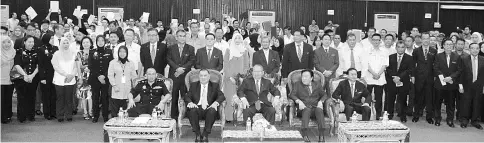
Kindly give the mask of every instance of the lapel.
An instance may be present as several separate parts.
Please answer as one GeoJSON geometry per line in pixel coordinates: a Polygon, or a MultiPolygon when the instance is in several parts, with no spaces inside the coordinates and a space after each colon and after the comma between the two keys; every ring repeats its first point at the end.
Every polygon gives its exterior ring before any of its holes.
{"type": "Polygon", "coordinates": [[[328,48],[328,52],[325,51],[324,47],[322,47],[323,49],[322,48],[324,55],[323,53],[323,57],[326,59],[329,59],[331,51],[331,47],[328,48]]]}
{"type": "Polygon", "coordinates": [[[210,100],[212,93],[211,95],[212,91],[212,84],[213,83],[209,82],[207,88],[207,102],[209,102],[209,98],[210,100]]]}
{"type": "Polygon", "coordinates": [[[160,50],[161,42],[157,42],[156,45],[157,43],[156,47],[157,45],[156,50],[158,51],[156,51],[155,64],[157,60],[156,61],[156,57],[159,57],[160,51],[159,53],[160,50]]]}
{"type": "Polygon", "coordinates": [[[315,91],[315,90],[317,87],[316,88],[316,83],[312,81],[311,84],[311,90],[310,88],[311,92],[309,95],[310,96],[312,96],[315,91]]]}
{"type": "MultiPolygon", "coordinates": [[[[397,66],[394,66],[394,70],[398,72],[399,71],[398,66],[398,52],[397,54],[391,55],[390,58],[391,61],[389,61],[391,66],[393,64],[397,66]]],[[[402,62],[403,60],[405,56],[403,56],[402,58],[402,62]]],[[[400,63],[400,68],[402,65],[402,63],[400,63]]]]}

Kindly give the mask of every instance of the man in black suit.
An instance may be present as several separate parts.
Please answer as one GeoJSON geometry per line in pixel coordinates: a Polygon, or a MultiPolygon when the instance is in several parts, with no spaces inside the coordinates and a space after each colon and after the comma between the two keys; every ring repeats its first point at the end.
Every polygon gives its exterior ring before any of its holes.
{"type": "Polygon", "coordinates": [[[172,93],[171,116],[173,119],[177,119],[179,113],[178,110],[178,100],[180,96],[184,97],[186,92],[185,83],[185,78],[186,74],[190,71],[193,66],[195,62],[195,58],[194,47],[190,46],[191,45],[186,44],[186,32],[183,30],[178,30],[176,33],[177,44],[172,45],[168,48],[167,61],[170,67],[168,77],[174,81],[172,93]]]}
{"type": "MultiPolygon", "coordinates": [[[[41,27],[40,31],[41,29],[41,34],[40,39],[42,39],[42,38],[45,34],[49,34],[54,35],[54,32],[50,30],[49,29],[50,21],[46,19],[45,19],[41,21],[41,27]]],[[[43,43],[46,44],[48,43],[43,43]]]]}
{"type": "Polygon", "coordinates": [[[371,114],[371,110],[370,106],[371,100],[371,94],[365,86],[364,84],[357,80],[357,71],[354,67],[347,70],[348,75],[348,79],[340,82],[339,84],[333,93],[332,97],[338,100],[342,100],[345,106],[344,113],[348,122],[354,111],[358,113],[362,114],[362,121],[369,121],[371,114]],[[362,103],[363,96],[365,99],[365,103],[362,103]]]}
{"type": "Polygon", "coordinates": [[[190,83],[190,88],[186,96],[184,96],[184,99],[187,104],[188,110],[188,115],[193,132],[196,134],[195,142],[203,141],[204,142],[208,142],[208,136],[211,132],[212,127],[219,114],[217,113],[218,108],[225,99],[224,95],[220,89],[220,85],[218,83],[214,83],[210,82],[210,72],[206,69],[202,69],[199,73],[199,77],[200,81],[196,82],[190,83]],[[199,120],[205,119],[205,127],[203,132],[201,135],[200,129],[199,120]]]}
{"type": "Polygon", "coordinates": [[[105,31],[103,35],[106,37],[109,37],[111,33],[117,33],[117,34],[119,38],[118,43],[124,42],[125,41],[124,39],[123,30],[119,27],[118,26],[118,22],[116,21],[110,21],[108,26],[109,30],[105,31]]]}
{"type": "Polygon", "coordinates": [[[324,109],[323,104],[328,97],[321,84],[313,81],[314,74],[312,70],[305,69],[301,73],[301,81],[296,83],[295,84],[291,92],[289,97],[293,100],[298,104],[298,112],[302,112],[302,133],[304,141],[310,142],[309,137],[308,139],[309,123],[310,117],[316,116],[317,121],[318,125],[319,137],[319,142],[324,142],[324,109]]]}
{"type": "Polygon", "coordinates": [[[147,31],[149,42],[142,45],[140,51],[140,61],[143,67],[144,67],[143,72],[144,73],[149,68],[154,68],[157,72],[162,74],[166,77],[166,73],[164,73],[166,65],[167,65],[167,59],[166,59],[168,51],[167,45],[159,41],[159,36],[157,30],[153,28],[151,28],[147,31]]]}
{"type": "Polygon", "coordinates": [[[433,124],[434,122],[432,118],[434,117],[433,102],[434,102],[433,85],[434,82],[433,67],[434,60],[437,53],[437,50],[433,48],[430,48],[430,34],[426,32],[422,34],[422,46],[414,50],[412,54],[414,61],[416,64],[413,75],[412,80],[414,77],[415,85],[414,83],[415,89],[415,96],[414,100],[415,105],[415,109],[413,117],[412,122],[418,122],[419,117],[423,116],[423,109],[426,108],[426,119],[429,124],[433,124]]]}
{"type": "Polygon", "coordinates": [[[400,106],[397,112],[400,118],[401,122],[407,122],[405,110],[407,109],[407,97],[409,93],[410,87],[412,85],[410,82],[410,76],[414,67],[412,56],[405,54],[406,48],[403,41],[397,41],[396,47],[397,53],[393,54],[389,56],[389,65],[386,69],[387,74],[387,84],[386,86],[387,94],[385,102],[385,111],[388,111],[389,117],[391,119],[393,118],[394,114],[395,99],[397,99],[397,102],[400,106]]]}
{"type": "Polygon", "coordinates": [[[214,47],[215,41],[215,35],[211,33],[208,33],[205,37],[206,43],[206,47],[201,48],[197,50],[196,55],[196,59],[195,68],[198,69],[211,69],[215,70],[220,71],[223,69],[223,56],[222,51],[217,48],[214,47]]]}
{"type": "Polygon", "coordinates": [[[253,56],[253,65],[262,65],[264,70],[265,74],[277,74],[279,71],[280,67],[280,63],[279,54],[275,51],[270,49],[270,38],[266,36],[262,36],[264,37],[261,37],[261,44],[262,50],[260,50],[254,53],[253,56]]]}
{"type": "Polygon", "coordinates": [[[257,113],[262,113],[265,119],[269,121],[272,126],[275,122],[275,115],[276,111],[273,105],[279,103],[280,93],[278,89],[272,84],[270,80],[262,78],[264,73],[262,65],[254,65],[252,73],[253,78],[248,78],[244,80],[237,90],[237,94],[242,102],[244,123],[249,117],[251,118],[257,113]],[[267,96],[269,92],[274,96],[274,103],[272,103],[268,100],[267,96]]]}
{"type": "MultiPolygon", "coordinates": [[[[463,59],[468,56],[470,55],[464,51],[465,44],[465,40],[461,38],[457,38],[457,41],[455,47],[455,53],[461,57],[461,59],[463,59]]],[[[460,111],[462,96],[463,98],[463,93],[458,92],[456,96],[456,115],[456,119],[460,121],[461,117],[460,115],[461,109],[460,111]]],[[[462,64],[461,65],[462,67],[462,64]]],[[[461,74],[462,76],[462,73],[461,74]]]]}
{"type": "MultiPolygon", "coordinates": [[[[110,84],[107,76],[108,74],[108,70],[110,61],[114,59],[112,50],[107,47],[103,46],[104,47],[99,47],[95,49],[89,54],[88,67],[90,70],[90,75],[88,81],[89,85],[91,85],[92,96],[93,106],[92,108],[93,112],[93,118],[92,122],[95,123],[99,120],[100,110],[102,110],[102,115],[105,122],[108,121],[109,100],[110,96],[109,92],[110,84]],[[100,104],[102,105],[102,109],[100,108],[100,104]]],[[[102,41],[104,40],[99,40],[102,41]]]]}
{"type": "MultiPolygon", "coordinates": [[[[15,40],[14,45],[14,49],[18,50],[23,48],[25,47],[24,42],[25,37],[29,36],[27,35],[34,36],[35,34],[36,29],[34,23],[29,23],[26,28],[25,32],[26,34],[24,38],[19,38],[15,40]]],[[[35,37],[33,37],[34,39],[34,47],[39,47],[43,45],[43,44],[41,40],[35,37]]]]}
{"type": "Polygon", "coordinates": [[[460,112],[462,117],[461,122],[461,127],[466,128],[469,122],[469,118],[471,121],[471,125],[479,129],[483,129],[478,120],[480,116],[482,104],[482,98],[484,82],[484,57],[478,55],[479,53],[480,47],[477,43],[473,43],[469,45],[471,55],[463,58],[462,63],[462,67],[463,71],[461,76],[461,80],[459,86],[459,92],[464,94],[461,103],[462,107],[459,109],[463,110],[460,112]]]}
{"type": "Polygon", "coordinates": [[[295,31],[294,34],[294,40],[295,42],[289,44],[284,48],[282,66],[282,77],[286,79],[289,73],[295,70],[302,69],[313,69],[314,66],[313,61],[314,63],[313,58],[314,52],[312,46],[308,44],[303,42],[304,37],[301,33],[301,31],[295,31]]]}
{"type": "Polygon", "coordinates": [[[436,89],[434,109],[436,114],[435,121],[435,126],[440,126],[441,116],[441,105],[443,99],[446,106],[446,111],[447,115],[446,122],[450,127],[454,127],[453,119],[454,119],[455,106],[455,102],[456,96],[458,92],[458,81],[460,75],[462,71],[461,64],[461,60],[460,56],[453,52],[452,53],[453,45],[452,40],[448,39],[443,41],[444,52],[437,54],[435,58],[434,69],[434,73],[437,77],[435,80],[434,85],[436,89]]]}

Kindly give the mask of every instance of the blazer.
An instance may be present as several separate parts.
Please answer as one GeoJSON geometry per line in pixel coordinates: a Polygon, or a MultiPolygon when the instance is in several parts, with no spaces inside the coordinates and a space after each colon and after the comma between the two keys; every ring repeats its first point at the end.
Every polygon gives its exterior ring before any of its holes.
{"type": "Polygon", "coordinates": [[[45,45],[41,47],[40,47],[38,51],[38,57],[39,61],[38,66],[38,73],[41,81],[42,80],[46,80],[47,83],[52,83],[53,77],[54,77],[54,73],[55,71],[51,62],[53,55],[58,49],[58,47],[56,46],[49,46],[45,45]]]}
{"type": "Polygon", "coordinates": [[[396,53],[389,56],[389,65],[386,69],[387,75],[386,73],[387,83],[387,89],[390,90],[396,90],[396,85],[393,81],[393,76],[398,76],[403,84],[403,86],[399,89],[406,91],[404,90],[409,90],[411,85],[410,82],[410,77],[414,68],[415,64],[414,64],[412,56],[409,55],[404,53],[401,60],[400,66],[398,69],[398,54],[396,53]]]}
{"type": "Polygon", "coordinates": [[[151,57],[151,47],[150,42],[141,45],[140,54],[140,61],[143,67],[144,73],[145,73],[148,68],[153,68],[159,73],[165,74],[164,71],[167,64],[167,59],[166,59],[168,51],[167,45],[161,42],[157,42],[156,53],[156,57],[151,57]],[[155,58],[154,63],[153,63],[152,59],[155,58]]]}
{"type": "Polygon", "coordinates": [[[110,63],[113,59],[113,54],[112,50],[106,47],[98,47],[90,52],[94,52],[89,54],[88,63],[88,67],[90,70],[90,75],[88,81],[88,83],[92,86],[100,85],[101,84],[98,79],[99,76],[103,75],[106,77],[105,80],[106,84],[110,84],[109,80],[107,79],[108,77],[108,70],[110,63]]]}
{"type": "Polygon", "coordinates": [[[482,89],[484,85],[484,57],[482,56],[478,56],[478,72],[477,79],[474,83],[473,81],[472,64],[471,58],[473,56],[468,56],[462,59],[462,66],[461,68],[463,69],[460,82],[464,87],[464,91],[465,91],[471,88],[478,89],[482,89]]]}
{"type": "Polygon", "coordinates": [[[434,83],[434,87],[438,89],[455,90],[459,89],[458,88],[459,77],[462,71],[461,65],[462,61],[461,62],[461,57],[455,53],[451,53],[450,56],[450,61],[448,66],[447,63],[447,58],[445,52],[441,53],[440,53],[435,57],[434,70],[434,75],[438,78],[436,78],[434,83]],[[439,75],[443,75],[443,77],[451,77],[453,81],[453,84],[448,83],[447,82],[445,86],[443,86],[440,81],[439,75]]]}
{"type": "Polygon", "coordinates": [[[414,56],[412,56],[416,65],[413,75],[414,75],[417,81],[415,82],[419,82],[419,79],[423,79],[422,80],[426,79],[434,81],[433,80],[433,65],[435,57],[436,53],[437,55],[437,50],[433,48],[429,47],[429,50],[427,54],[427,59],[425,59],[424,51],[422,46],[418,47],[420,48],[414,49],[414,50],[412,54],[414,56]]]}
{"type": "Polygon", "coordinates": [[[281,62],[280,64],[279,54],[276,51],[269,49],[269,55],[268,53],[269,58],[269,62],[267,62],[263,49],[261,49],[253,54],[253,66],[257,64],[262,65],[262,66],[264,69],[265,73],[270,74],[275,74],[279,72],[280,66],[281,62]]]}
{"type": "Polygon", "coordinates": [[[359,81],[355,81],[355,90],[354,97],[352,97],[351,92],[351,88],[349,80],[343,80],[345,81],[341,81],[331,96],[336,99],[340,99],[345,103],[343,104],[354,105],[358,105],[360,106],[364,104],[361,101],[362,98],[365,97],[365,103],[371,103],[371,94],[367,89],[364,84],[359,81]]]}
{"type": "Polygon", "coordinates": [[[168,77],[174,80],[177,78],[174,74],[175,73],[177,68],[181,67],[185,68],[185,72],[181,75],[178,77],[184,77],[191,69],[195,62],[195,58],[194,47],[190,45],[186,44],[184,45],[181,56],[180,55],[178,44],[175,44],[168,47],[167,61],[170,67],[168,77]]]}
{"type": "Polygon", "coordinates": [[[310,95],[307,88],[308,87],[301,82],[303,81],[298,81],[300,82],[296,82],[293,89],[290,93],[289,97],[295,101],[297,100],[301,100],[307,107],[316,107],[319,101],[322,101],[324,104],[324,102],[328,97],[324,91],[324,89],[322,85],[313,81],[311,84],[312,92],[310,95]]]}
{"type": "MultiPolygon", "coordinates": [[[[116,29],[115,33],[117,33],[119,37],[118,43],[121,43],[125,41],[123,31],[120,27],[116,29]]],[[[106,37],[109,37],[111,32],[112,33],[114,33],[109,30],[106,31],[102,34],[106,37]]]]}
{"type": "Polygon", "coordinates": [[[283,78],[287,78],[288,74],[293,71],[295,70],[302,69],[313,69],[314,65],[313,62],[315,61],[313,60],[314,52],[312,46],[308,44],[303,42],[303,53],[300,61],[297,54],[297,51],[295,42],[285,45],[283,53],[282,70],[281,69],[282,76],[283,78]]]}
{"type": "Polygon", "coordinates": [[[332,71],[332,76],[331,74],[330,78],[325,78],[327,79],[334,78],[337,70],[339,66],[339,59],[338,50],[335,49],[330,47],[328,51],[328,53],[326,53],[323,47],[319,48],[314,51],[314,65],[316,69],[322,73],[327,70],[330,71],[332,71]]]}
{"type": "Polygon", "coordinates": [[[223,69],[223,56],[222,51],[215,47],[212,47],[211,56],[211,58],[209,62],[208,59],[208,52],[206,47],[205,47],[198,49],[196,53],[196,59],[195,68],[198,69],[211,69],[215,70],[220,71],[223,69]]]}
{"type": "MultiPolygon", "coordinates": [[[[224,94],[220,89],[219,84],[215,83],[209,81],[208,86],[207,97],[207,101],[210,107],[210,105],[214,103],[213,102],[217,101],[221,107],[222,102],[226,99],[225,98],[224,94]]],[[[188,92],[185,96],[184,99],[187,104],[191,102],[192,102],[197,105],[200,100],[201,96],[200,97],[201,91],[201,85],[200,81],[198,81],[196,82],[190,83],[190,87],[191,87],[188,92]]]]}
{"type": "Polygon", "coordinates": [[[270,80],[262,78],[260,81],[260,92],[258,95],[255,84],[255,79],[251,77],[244,80],[237,90],[237,94],[239,98],[245,97],[249,103],[250,105],[254,105],[257,100],[259,100],[263,102],[263,104],[268,105],[266,106],[272,107],[272,103],[268,100],[267,96],[269,92],[274,96],[280,96],[280,93],[278,89],[272,84],[270,80]]]}

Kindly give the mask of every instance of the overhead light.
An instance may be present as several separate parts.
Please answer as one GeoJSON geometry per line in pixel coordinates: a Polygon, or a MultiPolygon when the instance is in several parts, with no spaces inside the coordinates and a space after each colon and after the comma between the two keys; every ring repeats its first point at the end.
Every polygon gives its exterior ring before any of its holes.
{"type": "Polygon", "coordinates": [[[458,9],[473,10],[484,10],[484,6],[472,6],[456,5],[441,5],[441,7],[439,8],[444,9],[458,9]]]}

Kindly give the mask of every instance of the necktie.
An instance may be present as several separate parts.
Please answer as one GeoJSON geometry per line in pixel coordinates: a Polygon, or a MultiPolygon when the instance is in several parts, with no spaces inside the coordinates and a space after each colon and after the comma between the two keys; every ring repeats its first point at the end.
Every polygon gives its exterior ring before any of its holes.
{"type": "Polygon", "coordinates": [[[312,90],[311,85],[307,85],[309,86],[306,86],[310,97],[312,94],[312,90]]]}
{"type": "Polygon", "coordinates": [[[450,68],[450,55],[447,55],[446,58],[448,68],[450,68]]]}
{"type": "Polygon", "coordinates": [[[151,46],[151,57],[153,64],[155,63],[156,51],[155,46],[153,43],[151,46]]]}
{"type": "Polygon", "coordinates": [[[399,70],[402,58],[403,57],[399,55],[398,57],[397,64],[397,70],[399,70]]]}
{"type": "Polygon", "coordinates": [[[211,50],[213,49],[208,49],[208,54],[207,52],[208,56],[208,60],[210,63],[211,57],[211,50]]]}
{"type": "Polygon", "coordinates": [[[425,60],[427,60],[428,49],[426,49],[425,48],[424,53],[425,60]]]}
{"type": "Polygon", "coordinates": [[[61,43],[61,39],[59,37],[58,41],[59,41],[58,45],[60,48],[61,43]]]}
{"type": "Polygon", "coordinates": [[[300,47],[300,45],[298,45],[297,48],[297,52],[299,60],[301,61],[302,55],[302,51],[300,47]]]}
{"type": "Polygon", "coordinates": [[[351,66],[349,67],[354,68],[355,68],[355,64],[354,53],[353,51],[355,50],[351,49],[351,55],[350,56],[351,66]]]}
{"type": "MultiPolygon", "coordinates": [[[[261,102],[262,101],[258,100],[255,102],[255,106],[256,110],[260,110],[261,108],[261,102]]],[[[260,92],[260,80],[256,80],[256,86],[257,94],[261,93],[260,92]]]]}
{"type": "Polygon", "coordinates": [[[203,92],[201,100],[202,101],[201,104],[203,109],[206,109],[208,107],[207,98],[207,88],[205,84],[203,87],[203,92]]]}
{"type": "Polygon", "coordinates": [[[477,74],[478,70],[477,67],[478,69],[477,63],[478,65],[477,60],[477,56],[474,56],[472,61],[472,65],[473,77],[473,81],[474,83],[477,79],[477,74]]]}
{"type": "Polygon", "coordinates": [[[180,57],[182,57],[183,53],[182,54],[183,48],[179,48],[180,57]]]}
{"type": "Polygon", "coordinates": [[[326,57],[329,57],[329,53],[328,52],[329,48],[327,49],[325,49],[326,57]]]}
{"type": "Polygon", "coordinates": [[[350,84],[351,88],[351,95],[353,99],[354,96],[354,83],[352,83],[350,84]]]}

